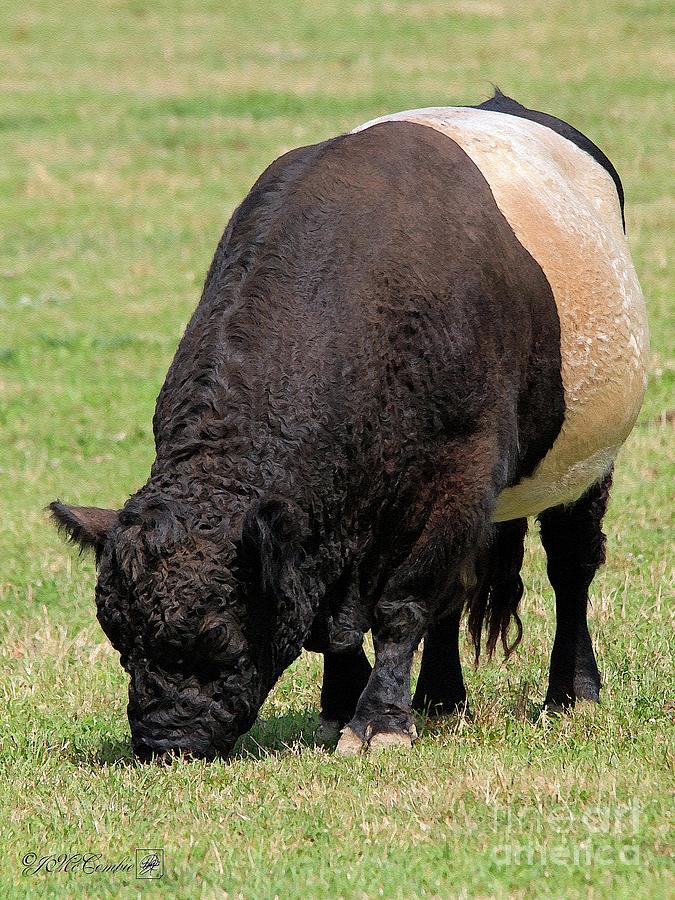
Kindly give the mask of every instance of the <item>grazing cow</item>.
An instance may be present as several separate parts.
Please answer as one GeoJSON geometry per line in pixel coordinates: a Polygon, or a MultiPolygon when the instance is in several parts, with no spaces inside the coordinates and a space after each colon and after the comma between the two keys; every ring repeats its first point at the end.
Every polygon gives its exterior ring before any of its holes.
{"type": "Polygon", "coordinates": [[[157,454],[148,481],[119,511],[51,504],[53,516],[75,541],[97,552],[97,615],[130,677],[128,712],[134,750],[141,758],[174,750],[209,758],[227,752],[250,726],[274,682],[304,648],[324,653],[323,731],[344,726],[337,750],[346,753],[413,741],[413,708],[439,714],[466,704],[458,651],[459,618],[466,609],[477,654],[484,631],[490,653],[500,639],[508,653],[520,637],[521,560],[528,516],[538,516],[556,602],[557,624],[546,703],[558,707],[599,696],[600,679],[585,618],[589,585],[605,553],[601,528],[615,455],[634,424],[644,394],[647,336],[644,305],[623,231],[623,193],[618,175],[606,156],[580,132],[552,116],[530,110],[499,93],[478,107],[422,109],[385,117],[339,137],[286,153],[264,172],[230,220],[216,251],[202,294],[159,395],[153,422],[157,454]],[[411,704],[410,675],[414,650],[425,636],[420,678],[411,704]],[[361,646],[366,631],[373,633],[376,660],[372,671],[361,646]]]}

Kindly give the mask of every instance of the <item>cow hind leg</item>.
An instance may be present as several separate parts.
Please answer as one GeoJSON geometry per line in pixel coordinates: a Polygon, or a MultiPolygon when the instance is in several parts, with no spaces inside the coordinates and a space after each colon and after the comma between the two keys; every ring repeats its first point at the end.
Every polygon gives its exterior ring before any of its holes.
{"type": "Polygon", "coordinates": [[[578,698],[598,702],[601,681],[587,624],[587,611],[589,587],[598,568],[605,561],[605,538],[601,526],[607,504],[611,482],[611,471],[605,478],[595,484],[575,503],[550,509],[540,515],[541,537],[547,556],[547,572],[556,597],[556,630],[550,665],[549,683],[545,703],[547,708],[557,710],[572,706],[578,698]]]}
{"type": "Polygon", "coordinates": [[[459,652],[459,633],[462,610],[460,608],[452,612],[440,621],[429,628],[425,637],[420,671],[412,703],[413,709],[431,717],[436,717],[464,711],[468,713],[467,698],[463,677],[459,652]]]}
{"type": "Polygon", "coordinates": [[[330,744],[336,743],[339,738],[341,729],[353,716],[360,696],[368,681],[372,668],[362,647],[355,651],[324,654],[324,669],[321,696],[321,721],[315,737],[319,743],[330,744]]]}
{"type": "Polygon", "coordinates": [[[489,543],[467,561],[457,585],[457,593],[454,599],[456,608],[439,622],[430,627],[424,640],[424,647],[420,673],[413,701],[413,708],[430,716],[440,716],[460,712],[470,715],[463,678],[459,650],[459,632],[463,608],[467,608],[469,629],[473,638],[477,662],[479,657],[483,629],[487,634],[488,655],[492,655],[498,640],[502,641],[506,654],[510,653],[520,638],[521,630],[517,610],[523,591],[520,571],[523,559],[527,520],[520,519],[499,524],[494,527],[489,543]],[[516,639],[509,643],[509,630],[514,620],[517,626],[516,639]]]}

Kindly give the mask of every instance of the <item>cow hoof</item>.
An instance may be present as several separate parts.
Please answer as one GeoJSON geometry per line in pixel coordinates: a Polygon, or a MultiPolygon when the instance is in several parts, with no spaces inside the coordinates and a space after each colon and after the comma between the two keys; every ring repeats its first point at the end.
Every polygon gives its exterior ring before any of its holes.
{"type": "Polygon", "coordinates": [[[408,732],[390,731],[378,731],[368,738],[368,749],[376,753],[385,750],[397,747],[401,747],[406,749],[410,749],[413,743],[417,738],[417,731],[413,724],[408,732]]]}
{"type": "Polygon", "coordinates": [[[556,718],[560,717],[569,712],[573,708],[573,704],[569,703],[561,703],[548,701],[550,702],[545,702],[541,712],[549,717],[556,718]]]}
{"type": "Polygon", "coordinates": [[[346,756],[358,755],[365,747],[364,741],[348,726],[343,729],[339,740],[337,744],[336,751],[339,755],[346,756]]]}
{"type": "Polygon", "coordinates": [[[588,708],[592,709],[600,704],[600,700],[599,693],[591,696],[581,694],[577,694],[576,699],[576,703],[582,705],[582,707],[588,708]]]}
{"type": "Polygon", "coordinates": [[[341,732],[341,724],[336,720],[332,720],[321,718],[320,723],[315,734],[315,740],[317,744],[328,746],[333,746],[338,742],[341,732]]]}

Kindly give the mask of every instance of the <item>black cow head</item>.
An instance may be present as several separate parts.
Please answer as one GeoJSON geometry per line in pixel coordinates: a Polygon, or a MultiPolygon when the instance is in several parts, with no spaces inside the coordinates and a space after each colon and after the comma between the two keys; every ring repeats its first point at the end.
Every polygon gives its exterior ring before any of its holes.
{"type": "Polygon", "coordinates": [[[137,495],[120,512],[52,503],[50,509],[56,524],[83,548],[95,549],[99,573],[96,590],[97,616],[102,627],[121,657],[121,663],[130,676],[128,713],[134,751],[140,758],[176,752],[208,758],[229,753],[240,735],[250,728],[264,699],[280,674],[299,653],[311,624],[312,610],[300,583],[304,521],[301,511],[286,500],[272,499],[254,504],[242,518],[233,534],[232,524],[209,503],[200,508],[168,499],[137,495]]]}

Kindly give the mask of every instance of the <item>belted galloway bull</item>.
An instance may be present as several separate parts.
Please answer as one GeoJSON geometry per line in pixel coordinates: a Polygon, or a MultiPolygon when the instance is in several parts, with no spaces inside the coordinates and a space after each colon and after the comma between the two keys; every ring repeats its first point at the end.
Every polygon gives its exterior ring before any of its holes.
{"type": "Polygon", "coordinates": [[[288,152],[269,166],[233,214],[217,248],[202,294],[158,397],[154,419],[156,457],[147,482],[118,510],[51,504],[52,516],[73,540],[97,553],[97,616],[130,677],[128,713],[134,751],[142,758],[173,751],[209,758],[228,753],[252,723],[276,680],[305,648],[323,653],[322,726],[324,737],[341,729],[338,751],[350,753],[414,740],[413,709],[439,715],[466,706],[458,646],[460,619],[465,612],[478,655],[483,633],[490,654],[500,640],[508,653],[520,638],[521,561],[528,517],[538,517],[558,614],[546,703],[552,709],[599,697],[600,678],[587,625],[588,588],[604,556],[603,519],[615,456],[636,420],[645,387],[647,336],[644,304],[624,234],[622,184],[611,162],[589,139],[560,119],[530,110],[498,92],[481,106],[421,109],[388,116],[321,143],[288,152]],[[420,675],[411,701],[411,664],[420,640],[425,639],[420,675]],[[371,630],[376,658],[372,670],[361,644],[371,630]]]}

